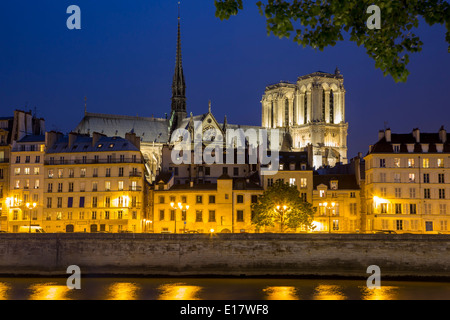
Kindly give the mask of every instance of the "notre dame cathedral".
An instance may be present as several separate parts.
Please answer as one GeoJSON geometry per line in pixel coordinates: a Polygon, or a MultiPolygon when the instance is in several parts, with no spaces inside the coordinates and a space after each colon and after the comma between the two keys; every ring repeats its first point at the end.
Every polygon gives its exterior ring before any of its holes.
{"type": "Polygon", "coordinates": [[[262,100],[262,127],[284,129],[285,133],[283,149],[291,151],[299,151],[308,148],[312,154],[312,164],[316,169],[322,166],[333,166],[338,162],[347,164],[347,133],[348,125],[345,121],[345,90],[343,84],[343,77],[337,68],[334,74],[318,72],[299,77],[296,83],[282,82],[266,87],[262,100]]]}
{"type": "MultiPolygon", "coordinates": [[[[176,51],[176,62],[172,85],[172,102],[170,116],[165,118],[117,115],[93,113],[85,111],[84,116],[73,132],[91,134],[95,132],[110,136],[118,136],[125,137],[125,133],[133,133],[141,139],[140,148],[144,157],[148,174],[147,179],[152,182],[162,167],[162,148],[171,141],[171,134],[178,128],[190,129],[195,121],[202,121],[205,128],[213,126],[223,137],[227,129],[241,128],[262,129],[278,129],[280,142],[279,149],[283,151],[308,151],[309,157],[309,164],[317,169],[323,166],[333,166],[339,162],[347,164],[347,131],[348,125],[345,121],[345,91],[343,85],[343,77],[337,68],[334,74],[318,72],[299,77],[296,83],[282,82],[267,87],[262,98],[262,126],[250,126],[227,123],[226,116],[222,123],[218,122],[211,112],[211,105],[205,114],[193,116],[192,113],[188,116],[186,108],[186,86],[182,63],[180,17],[178,17],[178,29],[176,51]]],[[[155,110],[160,110],[165,108],[160,106],[154,106],[155,110]]]]}

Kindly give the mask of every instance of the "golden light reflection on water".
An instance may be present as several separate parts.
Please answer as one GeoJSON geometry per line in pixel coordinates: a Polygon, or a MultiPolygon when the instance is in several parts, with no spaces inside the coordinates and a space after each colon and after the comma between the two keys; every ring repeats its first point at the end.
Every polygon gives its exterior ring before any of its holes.
{"type": "Polygon", "coordinates": [[[398,291],[399,287],[393,286],[380,286],[379,288],[375,288],[361,287],[361,299],[364,300],[392,300],[397,299],[398,295],[398,291]]]}
{"type": "Polygon", "coordinates": [[[299,298],[296,291],[296,288],[291,286],[272,286],[264,289],[263,288],[263,292],[268,296],[266,298],[269,300],[298,300],[299,298]]]}
{"type": "Polygon", "coordinates": [[[313,299],[318,300],[343,300],[348,298],[342,292],[342,287],[337,285],[326,285],[320,284],[322,285],[317,286],[314,294],[313,299]]]}
{"type": "Polygon", "coordinates": [[[0,300],[7,300],[8,298],[8,291],[12,288],[6,283],[0,282],[0,300]]]}
{"type": "Polygon", "coordinates": [[[107,300],[136,300],[138,295],[137,292],[139,290],[139,286],[137,284],[128,282],[119,282],[111,285],[110,285],[108,289],[107,300]]]}
{"type": "Polygon", "coordinates": [[[188,285],[181,283],[176,283],[174,284],[168,284],[162,285],[158,288],[161,293],[158,299],[161,300],[199,300],[198,296],[203,287],[198,286],[188,285]]]}
{"type": "Polygon", "coordinates": [[[55,283],[44,283],[40,284],[37,284],[30,286],[31,293],[29,299],[32,300],[68,300],[67,294],[71,290],[65,285],[58,285],[55,283]]]}

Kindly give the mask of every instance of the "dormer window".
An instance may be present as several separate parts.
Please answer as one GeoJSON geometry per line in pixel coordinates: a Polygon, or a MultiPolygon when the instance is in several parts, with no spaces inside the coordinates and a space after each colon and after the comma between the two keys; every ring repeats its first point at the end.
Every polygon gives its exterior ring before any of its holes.
{"type": "Polygon", "coordinates": [[[395,153],[399,153],[400,151],[400,145],[398,144],[394,144],[393,147],[393,152],[395,153]]]}
{"type": "Polygon", "coordinates": [[[290,170],[295,170],[295,163],[290,163],[290,170]]]}
{"type": "Polygon", "coordinates": [[[413,153],[414,151],[414,144],[407,144],[407,150],[409,153],[413,153]]]}
{"type": "Polygon", "coordinates": [[[338,181],[336,180],[332,180],[334,181],[330,181],[330,189],[333,190],[337,190],[338,188],[338,181]]]}
{"type": "Polygon", "coordinates": [[[437,143],[436,146],[437,153],[438,152],[442,153],[443,151],[443,145],[442,143],[437,143]]]}
{"type": "Polygon", "coordinates": [[[283,170],[284,166],[281,162],[279,165],[279,170],[283,170]]]}
{"type": "Polygon", "coordinates": [[[429,146],[428,144],[422,144],[422,152],[427,153],[428,152],[429,146]]]}

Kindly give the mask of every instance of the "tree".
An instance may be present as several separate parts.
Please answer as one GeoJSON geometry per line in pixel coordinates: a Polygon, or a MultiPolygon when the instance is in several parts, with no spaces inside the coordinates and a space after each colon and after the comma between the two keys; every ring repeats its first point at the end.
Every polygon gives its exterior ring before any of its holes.
{"type": "MultiPolygon", "coordinates": [[[[423,43],[412,31],[412,27],[417,28],[419,24],[419,18],[423,18],[428,25],[445,24],[447,30],[446,35],[446,40],[450,45],[450,4],[444,0],[348,0],[342,1],[334,0],[268,0],[256,2],[261,15],[265,16],[268,36],[272,33],[276,36],[289,38],[293,35],[293,41],[304,47],[308,46],[322,50],[329,45],[333,46],[339,41],[344,40],[343,31],[350,33],[350,40],[355,42],[359,46],[364,46],[368,55],[375,60],[375,67],[381,69],[385,75],[391,75],[396,82],[406,82],[409,72],[406,67],[409,62],[409,53],[421,52],[423,43]],[[369,30],[366,23],[372,14],[366,11],[373,3],[380,8],[381,28],[369,30]]],[[[216,16],[222,20],[238,14],[239,10],[243,10],[243,0],[215,0],[216,16]]]]}
{"type": "Polygon", "coordinates": [[[303,201],[296,186],[290,185],[281,181],[278,181],[266,190],[258,199],[257,203],[252,204],[252,208],[254,213],[252,223],[258,227],[271,226],[275,226],[275,224],[279,224],[281,232],[285,232],[288,229],[295,229],[303,226],[310,230],[314,228],[312,224],[314,212],[310,203],[303,201]]]}

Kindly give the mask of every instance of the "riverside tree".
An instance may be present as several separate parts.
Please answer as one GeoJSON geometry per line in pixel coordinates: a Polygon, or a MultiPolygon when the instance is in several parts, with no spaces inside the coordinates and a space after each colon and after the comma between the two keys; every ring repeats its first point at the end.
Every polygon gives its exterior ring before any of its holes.
{"type": "MultiPolygon", "coordinates": [[[[343,32],[349,33],[351,41],[355,42],[359,46],[364,46],[368,55],[375,60],[375,67],[381,69],[385,76],[390,74],[396,82],[406,82],[409,72],[406,67],[409,62],[409,53],[421,52],[423,43],[413,32],[413,28],[417,28],[420,19],[431,26],[435,24],[446,24],[446,40],[450,45],[450,4],[445,0],[347,0],[343,1],[331,0],[268,0],[256,2],[260,12],[266,19],[267,33],[283,38],[289,38],[293,37],[293,41],[304,47],[308,46],[322,50],[328,46],[333,46],[339,41],[344,40],[343,32]],[[380,28],[368,28],[372,15],[368,9],[374,5],[380,10],[380,28]]],[[[216,16],[222,20],[228,19],[243,9],[243,0],[215,0],[216,16]]]]}
{"type": "Polygon", "coordinates": [[[311,204],[305,201],[303,201],[297,188],[295,185],[290,185],[279,180],[266,190],[258,199],[257,203],[252,204],[252,209],[254,214],[251,222],[258,227],[273,227],[278,224],[281,232],[285,232],[290,229],[295,230],[296,228],[305,227],[306,230],[311,230],[315,227],[312,225],[314,212],[311,204]]]}

